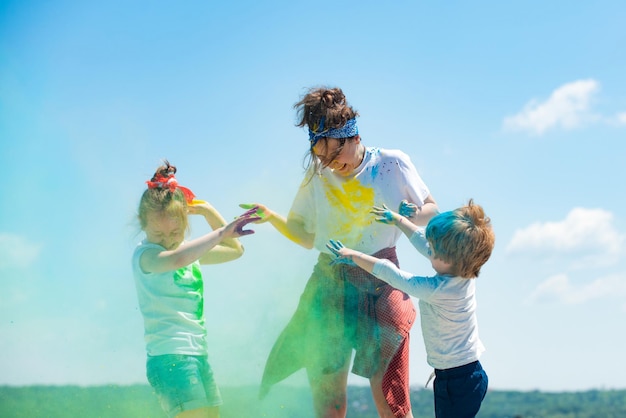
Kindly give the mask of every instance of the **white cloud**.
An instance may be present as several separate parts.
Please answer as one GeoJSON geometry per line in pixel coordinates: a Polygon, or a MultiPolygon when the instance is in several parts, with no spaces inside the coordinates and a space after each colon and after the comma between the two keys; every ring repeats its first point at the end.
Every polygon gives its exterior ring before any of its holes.
{"type": "Polygon", "coordinates": [[[626,277],[616,274],[610,275],[596,279],[592,282],[578,285],[572,283],[566,274],[558,274],[547,279],[538,285],[530,296],[528,302],[532,303],[537,301],[554,300],[567,304],[581,304],[593,300],[608,298],[612,297],[622,299],[626,296],[626,277]]]}
{"type": "Polygon", "coordinates": [[[594,94],[599,90],[599,83],[591,78],[572,82],[557,88],[546,101],[541,102],[536,100],[529,102],[520,113],[504,118],[504,128],[508,130],[527,131],[538,135],[543,134],[546,130],[559,126],[566,129],[574,128],[596,118],[590,111],[590,104],[594,94]]]}
{"type": "Polygon", "coordinates": [[[525,253],[540,254],[546,257],[557,255],[575,255],[580,256],[579,261],[589,262],[592,257],[594,264],[602,262],[611,262],[617,259],[623,248],[624,237],[613,227],[613,214],[608,211],[601,209],[573,208],[564,220],[556,222],[535,223],[525,228],[516,231],[507,247],[507,253],[525,253]]]}
{"type": "Polygon", "coordinates": [[[626,125],[626,112],[621,112],[616,115],[614,119],[614,123],[617,125],[626,125]]]}
{"type": "Polygon", "coordinates": [[[42,245],[29,242],[26,238],[18,235],[6,233],[0,233],[0,269],[10,267],[24,267],[36,260],[40,252],[41,246],[42,245]]]}

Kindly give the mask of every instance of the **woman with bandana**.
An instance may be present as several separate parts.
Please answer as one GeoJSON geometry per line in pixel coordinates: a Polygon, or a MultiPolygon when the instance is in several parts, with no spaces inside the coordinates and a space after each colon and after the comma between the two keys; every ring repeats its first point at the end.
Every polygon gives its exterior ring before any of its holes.
{"type": "Polygon", "coordinates": [[[320,254],[294,315],[275,343],[266,364],[261,386],[261,396],[265,396],[271,386],[304,367],[311,387],[315,412],[317,417],[345,417],[347,412],[347,381],[353,349],[355,354],[352,372],[369,379],[374,400],[380,417],[412,417],[409,393],[409,333],[417,314],[409,296],[379,280],[355,266],[330,264],[333,258],[326,245],[329,239],[338,239],[345,245],[398,264],[395,246],[402,232],[376,222],[370,211],[373,206],[399,207],[402,201],[411,202],[410,220],[418,225],[425,225],[438,211],[436,203],[407,155],[401,151],[366,147],[362,142],[356,123],[357,112],[347,103],[344,93],[338,88],[313,88],[294,106],[298,111],[300,127],[309,127],[309,162],[307,171],[286,218],[259,203],[240,205],[245,208],[258,207],[259,222],[268,222],[289,239],[306,248],[315,248],[320,254]]]}

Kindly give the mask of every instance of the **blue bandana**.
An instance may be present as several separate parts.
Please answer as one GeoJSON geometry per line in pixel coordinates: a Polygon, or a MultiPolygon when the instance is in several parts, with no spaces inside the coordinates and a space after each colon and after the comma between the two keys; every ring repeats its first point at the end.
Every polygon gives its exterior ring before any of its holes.
{"type": "Polygon", "coordinates": [[[324,130],[324,126],[325,118],[323,117],[320,122],[319,128],[313,131],[309,128],[309,139],[311,148],[314,147],[318,140],[324,137],[331,138],[347,138],[355,136],[358,134],[358,130],[355,118],[348,120],[344,126],[340,128],[336,128],[324,130]]]}

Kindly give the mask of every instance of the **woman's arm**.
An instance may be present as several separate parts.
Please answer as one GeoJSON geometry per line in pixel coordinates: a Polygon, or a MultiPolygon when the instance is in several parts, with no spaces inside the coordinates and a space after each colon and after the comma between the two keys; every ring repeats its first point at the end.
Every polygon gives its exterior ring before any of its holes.
{"type": "MultiPolygon", "coordinates": [[[[403,213],[401,209],[399,212],[416,225],[421,226],[426,226],[431,218],[435,216],[439,213],[437,203],[422,179],[413,163],[408,155],[401,151],[396,154],[399,171],[397,180],[399,185],[405,185],[401,192],[409,201],[412,208],[412,213],[403,213]],[[425,192],[428,195],[424,196],[425,192]]],[[[396,202],[389,202],[394,204],[396,202]]]]}
{"type": "Polygon", "coordinates": [[[315,235],[305,231],[304,224],[304,220],[302,219],[291,216],[287,219],[281,215],[269,209],[264,205],[255,203],[253,204],[240,204],[240,207],[247,209],[258,207],[255,215],[261,217],[261,219],[255,223],[263,223],[268,222],[279,232],[284,236],[302,247],[309,249],[313,248],[313,246],[315,235]]]}
{"type": "Polygon", "coordinates": [[[418,225],[423,226],[427,225],[430,220],[435,216],[439,214],[438,206],[431,194],[424,201],[424,205],[420,208],[419,208],[415,218],[410,220],[418,225]]]}
{"type": "Polygon", "coordinates": [[[430,220],[430,219],[439,214],[438,206],[432,195],[428,195],[428,196],[424,201],[424,203],[421,207],[417,207],[416,211],[412,216],[408,218],[413,224],[420,226],[426,226],[430,220]]]}

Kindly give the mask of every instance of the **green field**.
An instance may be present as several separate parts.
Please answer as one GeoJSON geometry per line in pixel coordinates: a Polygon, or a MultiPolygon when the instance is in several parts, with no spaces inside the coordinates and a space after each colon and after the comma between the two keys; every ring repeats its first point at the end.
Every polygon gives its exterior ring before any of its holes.
{"type": "MultiPolygon", "coordinates": [[[[58,386],[0,387],[0,417],[5,418],[165,418],[150,387],[146,385],[120,386],[109,385],[93,387],[58,386]]],[[[533,418],[537,417],[574,418],[599,417],[604,418],[626,418],[626,390],[593,390],[582,392],[548,393],[542,392],[489,391],[478,417],[483,418],[533,418]]],[[[221,418],[313,418],[310,395],[307,389],[277,385],[263,402],[257,401],[257,387],[222,388],[224,404],[221,410],[221,418]]],[[[367,387],[349,387],[349,418],[377,418],[376,413],[367,387]]],[[[433,417],[432,391],[428,389],[411,392],[414,418],[433,417]]]]}

